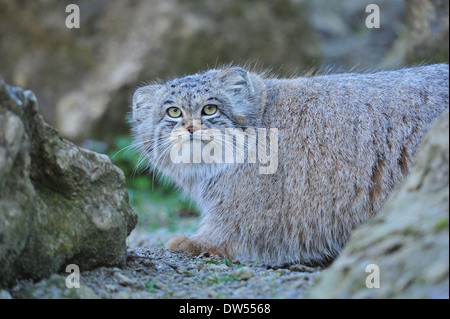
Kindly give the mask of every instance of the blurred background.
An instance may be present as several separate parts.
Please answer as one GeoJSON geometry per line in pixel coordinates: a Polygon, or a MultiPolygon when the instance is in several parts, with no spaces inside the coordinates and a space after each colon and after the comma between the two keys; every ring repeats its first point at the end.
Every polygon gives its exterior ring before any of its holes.
{"type": "MultiPolygon", "coordinates": [[[[14,0],[0,0],[0,74],[8,84],[32,90],[38,98],[41,113],[47,122],[59,130],[60,135],[83,147],[109,155],[125,173],[132,206],[139,212],[139,226],[131,240],[133,245],[141,245],[146,239],[145,234],[161,234],[192,231],[197,223],[195,203],[180,198],[168,181],[155,179],[144,169],[138,167],[139,157],[129,146],[131,142],[129,126],[127,120],[130,99],[135,88],[143,82],[161,78],[180,76],[229,63],[254,65],[262,69],[268,68],[280,76],[300,75],[312,70],[333,72],[360,71],[398,68],[410,65],[449,62],[449,4],[447,0],[313,0],[227,0],[133,0],[129,1],[87,0],[78,1],[44,0],[36,1],[14,0]],[[67,4],[76,3],[80,9],[80,29],[68,29],[65,24],[67,4]],[[366,6],[372,3],[377,4],[380,10],[380,28],[367,28],[365,22],[367,17],[366,6]]],[[[162,234],[158,239],[161,243],[166,239],[162,234]]]]}

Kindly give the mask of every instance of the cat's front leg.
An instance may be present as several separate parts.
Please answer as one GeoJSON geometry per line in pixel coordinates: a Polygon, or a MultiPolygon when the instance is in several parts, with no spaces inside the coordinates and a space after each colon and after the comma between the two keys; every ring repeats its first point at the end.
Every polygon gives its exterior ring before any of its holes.
{"type": "Polygon", "coordinates": [[[203,243],[198,240],[191,238],[186,237],[188,236],[183,235],[179,235],[169,240],[167,244],[166,243],[166,248],[173,251],[181,251],[193,254],[193,255],[197,256],[203,253],[206,253],[216,255],[223,257],[223,252],[221,252],[221,249],[207,245],[203,243]]]}

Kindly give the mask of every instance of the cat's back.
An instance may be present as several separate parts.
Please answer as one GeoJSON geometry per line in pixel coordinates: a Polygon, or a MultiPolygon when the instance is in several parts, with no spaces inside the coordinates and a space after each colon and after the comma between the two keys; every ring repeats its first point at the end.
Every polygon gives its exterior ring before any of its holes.
{"type": "Polygon", "coordinates": [[[352,73],[316,76],[291,79],[266,79],[267,99],[262,122],[265,127],[276,127],[287,133],[285,137],[298,141],[299,136],[307,139],[316,138],[312,143],[324,144],[326,139],[332,139],[328,141],[344,147],[352,145],[359,140],[363,142],[382,140],[389,145],[389,138],[398,139],[406,138],[427,128],[432,121],[448,106],[449,96],[449,67],[445,64],[434,65],[371,73],[352,73]]]}
{"type": "MultiPolygon", "coordinates": [[[[298,204],[303,211],[352,211],[370,215],[379,209],[391,191],[408,173],[421,139],[429,126],[449,105],[449,68],[445,63],[397,70],[363,74],[353,73],[316,76],[291,79],[269,79],[265,81],[267,89],[267,101],[262,123],[267,127],[275,127],[279,129],[278,174],[291,191],[292,201],[301,193],[309,204],[298,204]]],[[[367,216],[361,216],[362,221],[367,216]]]]}
{"type": "Polygon", "coordinates": [[[269,79],[265,80],[267,91],[267,106],[265,114],[266,123],[272,119],[286,121],[279,115],[284,114],[288,117],[293,116],[308,109],[310,111],[327,111],[333,113],[340,111],[344,116],[348,113],[359,113],[370,110],[381,112],[389,109],[409,112],[416,111],[429,114],[431,118],[436,118],[434,111],[440,113],[445,106],[445,100],[448,108],[449,90],[449,66],[445,63],[426,66],[422,66],[390,71],[383,71],[371,73],[350,73],[310,76],[290,79],[269,79]],[[270,116],[277,113],[276,117],[270,116]]]}

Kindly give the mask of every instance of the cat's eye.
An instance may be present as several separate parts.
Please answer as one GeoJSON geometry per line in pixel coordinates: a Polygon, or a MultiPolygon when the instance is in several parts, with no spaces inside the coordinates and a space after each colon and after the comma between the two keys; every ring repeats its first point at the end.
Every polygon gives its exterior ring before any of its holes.
{"type": "Polygon", "coordinates": [[[181,116],[182,113],[180,109],[176,107],[170,107],[167,111],[168,115],[173,118],[177,118],[181,116]]]}
{"type": "Polygon", "coordinates": [[[202,109],[202,113],[205,115],[212,115],[216,113],[217,111],[217,106],[212,104],[211,104],[204,106],[204,108],[202,109]]]}

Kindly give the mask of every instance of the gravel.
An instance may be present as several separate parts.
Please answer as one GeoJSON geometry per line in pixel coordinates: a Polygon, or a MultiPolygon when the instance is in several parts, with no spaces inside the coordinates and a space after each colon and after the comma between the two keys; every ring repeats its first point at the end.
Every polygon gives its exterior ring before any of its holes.
{"type": "Polygon", "coordinates": [[[88,271],[81,270],[80,277],[81,289],[67,288],[65,284],[68,273],[54,275],[40,282],[21,281],[9,291],[13,298],[120,298],[170,299],[183,298],[195,299],[228,298],[245,299],[302,298],[321,269],[307,267],[303,265],[293,265],[283,268],[269,267],[262,265],[245,265],[235,261],[205,254],[198,256],[177,252],[173,252],[163,248],[129,248],[126,265],[121,268],[109,268],[103,267],[88,271]]]}

